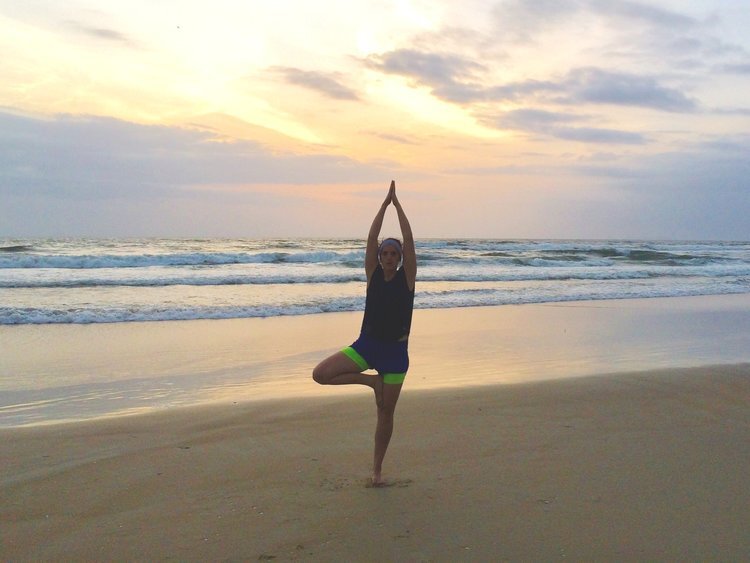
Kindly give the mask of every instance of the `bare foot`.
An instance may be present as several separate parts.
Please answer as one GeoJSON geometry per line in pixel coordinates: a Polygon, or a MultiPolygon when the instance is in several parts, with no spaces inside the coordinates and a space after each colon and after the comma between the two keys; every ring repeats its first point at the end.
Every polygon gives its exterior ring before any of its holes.
{"type": "Polygon", "coordinates": [[[378,473],[374,473],[372,477],[369,480],[366,486],[369,488],[380,488],[386,486],[386,482],[382,479],[382,475],[378,473]]]}
{"type": "Polygon", "coordinates": [[[405,479],[385,480],[381,479],[377,481],[376,481],[374,477],[368,479],[365,485],[366,488],[388,488],[392,487],[403,488],[411,486],[412,480],[410,479],[405,479]]]}

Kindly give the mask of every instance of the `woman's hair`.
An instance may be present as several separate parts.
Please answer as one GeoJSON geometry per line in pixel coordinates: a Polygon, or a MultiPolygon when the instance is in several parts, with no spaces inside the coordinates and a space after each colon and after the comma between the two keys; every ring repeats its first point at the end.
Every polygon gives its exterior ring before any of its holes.
{"type": "Polygon", "coordinates": [[[391,246],[395,247],[401,258],[403,256],[402,245],[401,241],[395,238],[385,238],[381,243],[378,250],[378,256],[379,258],[383,250],[387,246],[391,246]]]}

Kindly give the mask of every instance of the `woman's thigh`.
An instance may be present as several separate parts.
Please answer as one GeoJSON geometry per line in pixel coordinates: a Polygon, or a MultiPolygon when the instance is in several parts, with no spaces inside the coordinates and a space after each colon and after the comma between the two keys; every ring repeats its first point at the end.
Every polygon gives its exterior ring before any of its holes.
{"type": "Polygon", "coordinates": [[[313,378],[317,381],[323,382],[343,373],[361,373],[362,371],[355,361],[342,352],[338,351],[322,361],[313,369],[313,378]]]}

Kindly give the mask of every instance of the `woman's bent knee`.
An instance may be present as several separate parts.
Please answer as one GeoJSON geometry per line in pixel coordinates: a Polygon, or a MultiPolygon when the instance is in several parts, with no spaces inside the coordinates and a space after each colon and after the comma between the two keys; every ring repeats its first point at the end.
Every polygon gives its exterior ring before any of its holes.
{"type": "Polygon", "coordinates": [[[330,380],[338,374],[333,356],[323,360],[313,369],[312,376],[313,380],[321,385],[330,384],[330,380]]]}
{"type": "Polygon", "coordinates": [[[323,366],[323,361],[313,369],[312,373],[312,377],[314,381],[320,384],[327,384],[329,377],[327,371],[323,366]]]}
{"type": "Polygon", "coordinates": [[[331,384],[331,380],[342,374],[351,373],[357,373],[361,372],[356,363],[344,354],[339,352],[321,361],[313,370],[312,375],[313,380],[320,384],[331,384]]]}

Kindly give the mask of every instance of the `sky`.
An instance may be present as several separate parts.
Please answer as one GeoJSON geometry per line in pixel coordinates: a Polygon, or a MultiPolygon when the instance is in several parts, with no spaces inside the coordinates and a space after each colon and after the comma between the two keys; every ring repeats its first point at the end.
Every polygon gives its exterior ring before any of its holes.
{"type": "MultiPolygon", "coordinates": [[[[745,1],[515,0],[274,0],[127,0],[0,0],[0,237],[364,237],[392,179],[417,237],[695,239],[750,240],[750,12],[745,1]]],[[[388,213],[382,234],[399,234],[393,211],[388,213]]]]}

